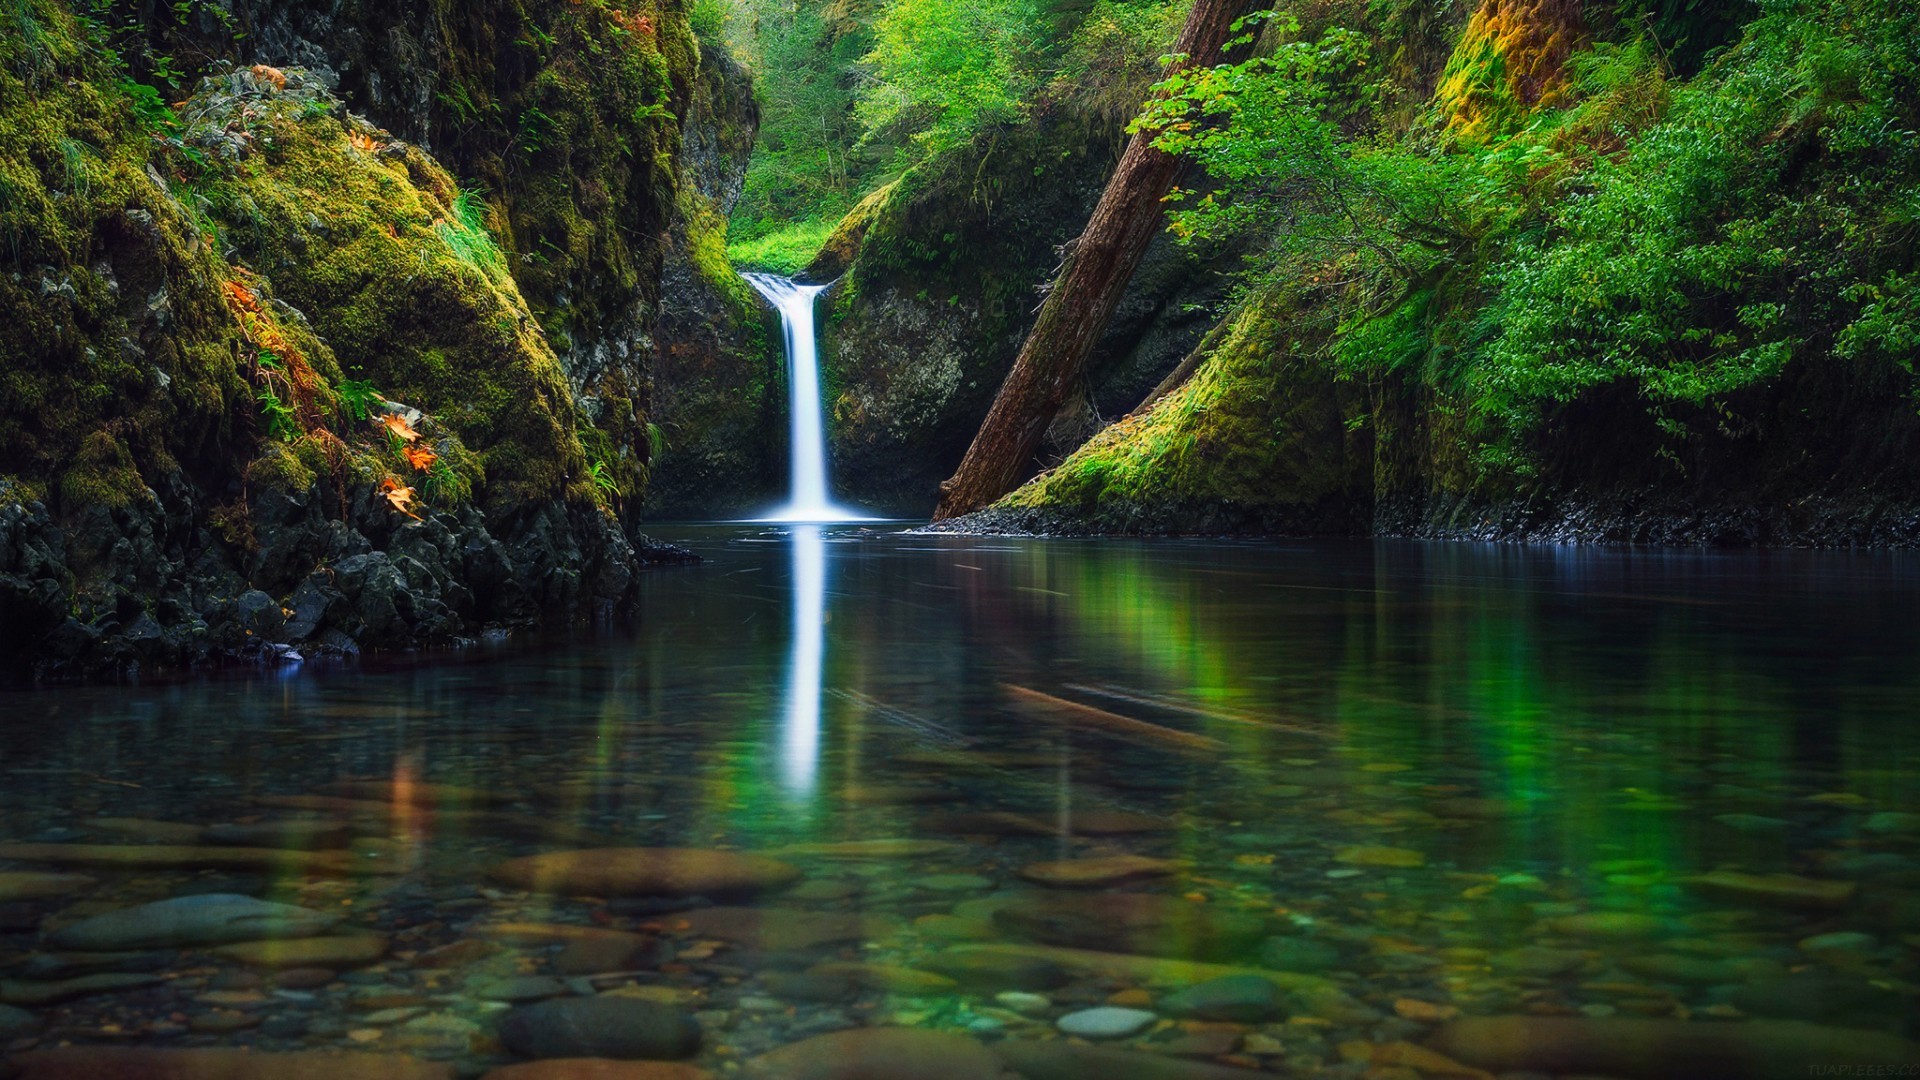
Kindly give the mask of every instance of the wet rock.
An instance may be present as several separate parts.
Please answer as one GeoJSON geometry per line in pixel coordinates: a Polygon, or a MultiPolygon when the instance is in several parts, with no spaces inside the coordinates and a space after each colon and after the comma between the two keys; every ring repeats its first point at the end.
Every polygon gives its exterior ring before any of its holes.
{"type": "Polygon", "coordinates": [[[1809,1021],[1834,1021],[1851,1024],[1882,1022],[1896,1023],[1911,1015],[1911,1005],[1894,990],[1878,986],[1864,977],[1815,971],[1807,971],[1751,981],[1730,991],[1726,1000],[1740,1010],[1756,1016],[1809,1021]]]}
{"type": "Polygon", "coordinates": [[[1680,1075],[1695,1080],[1784,1080],[1807,1077],[1820,1068],[1907,1065],[1920,1059],[1920,1046],[1886,1033],[1786,1022],[1731,1024],[1631,1018],[1468,1017],[1445,1025],[1430,1041],[1433,1048],[1464,1063],[1493,1071],[1526,1070],[1549,1073],[1606,1075],[1631,1080],[1659,1080],[1680,1075]]]}
{"type": "Polygon", "coordinates": [[[792,901],[828,903],[849,898],[860,892],[860,886],[853,882],[821,879],[803,882],[795,886],[784,894],[784,899],[792,901]]]}
{"type": "Polygon", "coordinates": [[[908,996],[923,996],[949,993],[958,988],[958,982],[946,976],[895,965],[848,962],[829,962],[809,968],[806,974],[849,979],[864,988],[908,996]]]}
{"type": "Polygon", "coordinates": [[[1099,1006],[1065,1014],[1056,1020],[1056,1027],[1065,1034],[1088,1039],[1105,1039],[1124,1038],[1138,1033],[1154,1023],[1158,1018],[1155,1013],[1145,1010],[1112,1006],[1099,1006]]]}
{"type": "Polygon", "coordinates": [[[1124,882],[1171,875],[1180,865],[1173,861],[1133,855],[1117,855],[1103,857],[1035,863],[1020,869],[1019,876],[1029,881],[1049,886],[1074,888],[1107,886],[1124,882]]]}
{"type": "Polygon", "coordinates": [[[0,980],[0,1003],[16,1006],[37,1007],[94,995],[127,991],[160,984],[164,981],[159,975],[105,973],[49,982],[0,980]]]}
{"type": "Polygon", "coordinates": [[[833,1032],[781,1047],[750,1061],[743,1072],[747,1080],[931,1080],[998,1080],[1001,1060],[974,1039],[960,1035],[923,1029],[879,1027],[833,1032]]]}
{"type": "Polygon", "coordinates": [[[657,939],[643,935],[611,930],[603,930],[579,935],[571,939],[554,959],[553,968],[559,974],[566,976],[588,975],[655,968],[667,958],[667,950],[657,939]]]}
{"type": "Polygon", "coordinates": [[[1250,1080],[1263,1074],[1249,1070],[1176,1059],[1156,1054],[1112,1048],[1088,1046],[1062,1041],[1008,1040],[994,1044],[994,1050],[1008,1067],[1027,1080],[1250,1080]]]}
{"type": "Polygon", "coordinates": [[[1536,977],[1550,977],[1571,971],[1581,966],[1586,960],[1586,953],[1538,946],[1523,946],[1493,954],[1489,963],[1496,972],[1536,977]]]}
{"type": "Polygon", "coordinates": [[[500,1040],[512,1053],[531,1058],[595,1057],[599,1058],[676,1060],[693,1056],[701,1047],[701,1027],[688,1012],[645,1000],[603,996],[546,1001],[513,1009],[500,1021],[500,1040]]]}
{"type": "Polygon", "coordinates": [[[1335,854],[1334,861],[1356,866],[1391,868],[1415,868],[1424,866],[1426,859],[1423,853],[1411,849],[1379,846],[1355,846],[1343,849],[1335,854]]]}
{"type": "Polygon", "coordinates": [[[539,1001],[568,994],[568,987],[558,979],[548,976],[532,975],[493,980],[480,985],[473,990],[473,996],[483,1000],[517,1003],[539,1001]]]}
{"type": "Polygon", "coordinates": [[[766,992],[776,998],[787,1001],[831,1004],[845,1001],[853,997],[858,987],[853,979],[838,975],[782,972],[771,972],[761,977],[761,985],[766,992]]]}
{"type": "Polygon", "coordinates": [[[769,952],[804,951],[826,945],[869,940],[885,936],[899,928],[899,921],[885,916],[804,911],[796,909],[728,907],[710,907],[682,913],[668,923],[676,928],[682,927],[695,936],[721,940],[752,949],[769,952]]]}
{"type": "Polygon", "coordinates": [[[1793,910],[1829,911],[1842,909],[1849,905],[1857,891],[1857,886],[1851,882],[1812,879],[1790,874],[1760,875],[1724,871],[1682,878],[1680,883],[1707,897],[1739,903],[1793,910]]]}
{"type": "Polygon", "coordinates": [[[317,820],[291,820],[210,826],[199,835],[203,842],[216,845],[300,850],[328,849],[346,847],[352,837],[351,827],[344,822],[317,820]]]}
{"type": "Polygon", "coordinates": [[[1282,1011],[1278,990],[1271,981],[1257,975],[1223,977],[1187,987],[1164,997],[1159,1003],[1160,1011],[1176,1017],[1242,1023],[1258,1023],[1277,1018],[1282,1011]]]}
{"type": "Polygon", "coordinates": [[[338,922],[338,917],[291,905],[268,902],[242,895],[213,893],[164,900],[102,915],[61,929],[47,938],[55,948],[89,951],[115,951],[154,948],[200,946],[281,938],[298,938],[323,934],[338,922]]]}
{"type": "Polygon", "coordinates": [[[1669,930],[1665,921],[1653,916],[1620,912],[1597,912],[1556,917],[1548,920],[1548,927],[1553,933],[1569,936],[1605,939],[1640,939],[1659,936],[1669,930]]]}
{"type": "Polygon", "coordinates": [[[1316,939],[1290,936],[1276,936],[1266,940],[1260,947],[1259,961],[1262,966],[1280,971],[1317,972],[1332,969],[1341,962],[1341,954],[1335,946],[1316,939]]]}
{"type": "Polygon", "coordinates": [[[0,902],[65,898],[91,889],[98,884],[97,879],[84,875],[41,872],[0,872],[0,902]]]}
{"type": "Polygon", "coordinates": [[[1054,1007],[1051,999],[1042,994],[1019,991],[1005,991],[994,995],[994,1001],[1001,1006],[1024,1016],[1034,1017],[1043,1015],[1054,1007]]]}
{"type": "Polygon", "coordinates": [[[43,1023],[34,1014],[10,1005],[0,1005],[0,1043],[4,1043],[38,1034],[43,1023]]]}
{"type": "Polygon", "coordinates": [[[952,950],[935,955],[923,963],[928,969],[949,977],[968,989],[985,992],[1008,990],[1051,990],[1066,984],[1071,976],[1058,965],[1042,958],[969,950],[952,950]]]}
{"type": "Polygon", "coordinates": [[[992,888],[993,882],[985,877],[973,874],[950,873],[946,874],[926,875],[910,879],[906,883],[914,888],[927,891],[964,893],[971,892],[984,892],[992,888]]]}
{"type": "Polygon", "coordinates": [[[1797,946],[1802,952],[1816,956],[1827,953],[1856,955],[1871,953],[1878,947],[1878,941],[1872,935],[1860,932],[1841,931],[1818,935],[1801,940],[1797,946]]]}
{"type": "Polygon", "coordinates": [[[26,957],[12,972],[19,977],[32,980],[57,980],[82,975],[102,973],[144,973],[164,970],[177,962],[180,956],[176,951],[78,953],[37,953],[26,957]]]}
{"type": "Polygon", "coordinates": [[[704,1069],[678,1062],[620,1061],[608,1059],[572,1058],[523,1063],[501,1067],[485,1073],[480,1080],[711,1080],[712,1074],[704,1069]]]}
{"type": "Polygon", "coordinates": [[[317,989],[336,981],[338,975],[334,970],[319,968],[294,968],[278,972],[273,979],[273,985],[279,988],[298,991],[317,989]]]}
{"type": "Polygon", "coordinates": [[[491,875],[501,882],[533,892],[607,897],[704,895],[713,897],[747,895],[781,888],[800,879],[801,872],[790,865],[767,857],[726,851],[683,848],[608,848],[537,855],[508,861],[493,868],[491,875]]]}
{"type": "Polygon", "coordinates": [[[1704,985],[1715,985],[1739,980],[1744,972],[1740,966],[1729,961],[1673,954],[1656,954],[1622,958],[1619,962],[1621,968],[1633,974],[1658,982],[1704,985]]]}
{"type": "Polygon", "coordinates": [[[378,869],[343,852],[291,852],[273,849],[208,846],[55,844],[50,843],[0,843],[0,858],[60,865],[173,869],[265,870],[285,873],[346,874],[378,869]]]}
{"type": "Polygon", "coordinates": [[[378,962],[386,955],[390,942],[384,935],[362,933],[283,940],[247,942],[223,946],[211,950],[215,955],[252,966],[276,969],[324,968],[334,970],[359,967],[378,962]]]}
{"type": "Polygon", "coordinates": [[[318,1052],[268,1053],[237,1049],[168,1049],[108,1047],[65,1047],[14,1055],[9,1061],[19,1071],[14,1080],[453,1080],[454,1072],[450,1065],[424,1062],[393,1055],[318,1052]]]}
{"type": "Polygon", "coordinates": [[[1779,818],[1743,813],[1728,813],[1715,816],[1713,820],[1719,824],[1742,832],[1757,833],[1767,833],[1783,831],[1790,827],[1790,822],[1779,818]]]}
{"type": "Polygon", "coordinates": [[[1267,921],[1259,916],[1161,895],[1117,893],[1113,894],[1049,894],[1013,900],[994,911],[995,925],[1010,933],[1049,944],[1100,950],[1116,950],[1146,955],[1204,959],[1232,959],[1247,956],[1266,933],[1267,921]]]}
{"type": "Polygon", "coordinates": [[[913,927],[915,931],[928,937],[950,941],[983,941],[993,939],[997,934],[990,922],[983,919],[967,918],[946,914],[929,914],[914,920],[913,927]]]}

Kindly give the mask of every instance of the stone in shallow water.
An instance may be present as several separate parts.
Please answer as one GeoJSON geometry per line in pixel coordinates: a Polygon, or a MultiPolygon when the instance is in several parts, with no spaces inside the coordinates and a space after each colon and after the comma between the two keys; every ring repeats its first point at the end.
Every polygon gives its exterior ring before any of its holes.
{"type": "Polygon", "coordinates": [[[164,900],[102,915],[65,927],[47,938],[55,948],[85,951],[110,951],[212,945],[280,938],[295,938],[321,935],[338,923],[338,917],[296,906],[265,901],[243,895],[212,893],[164,900]]]}
{"type": "Polygon", "coordinates": [[[603,996],[546,1001],[513,1009],[500,1021],[500,1040],[512,1053],[529,1058],[584,1057],[673,1060],[692,1057],[699,1049],[702,1035],[699,1024],[685,1011],[650,1001],[603,996]]]}
{"type": "Polygon", "coordinates": [[[1138,1033],[1155,1022],[1158,1018],[1155,1013],[1143,1010],[1110,1006],[1101,1006],[1065,1014],[1056,1020],[1056,1027],[1065,1034],[1088,1039],[1123,1038],[1138,1033]]]}
{"type": "Polygon", "coordinates": [[[638,934],[612,930],[596,930],[571,938],[553,961],[554,970],[561,975],[586,975],[654,968],[666,959],[667,949],[658,939],[638,934]]]}
{"type": "Polygon", "coordinates": [[[63,898],[92,888],[98,884],[97,879],[84,875],[41,872],[0,872],[0,902],[63,898]]]}
{"type": "Polygon", "coordinates": [[[1441,1027],[1430,1042],[1433,1048],[1466,1064],[1498,1072],[1509,1071],[1603,1075],[1632,1080],[1665,1080],[1672,1077],[1705,1080],[1795,1080],[1815,1074],[1818,1068],[1909,1066],[1920,1059],[1920,1045],[1880,1032],[1833,1028],[1799,1022],[1720,1023],[1628,1018],[1582,1019],[1508,1016],[1463,1018],[1441,1027]]]}
{"type": "Polygon", "coordinates": [[[120,992],[157,985],[165,981],[157,975],[104,973],[50,982],[0,980],[0,1002],[10,1005],[37,1007],[97,994],[120,992]]]}
{"type": "Polygon", "coordinates": [[[865,988],[891,993],[913,996],[946,994],[958,989],[958,982],[946,976],[894,965],[850,962],[829,962],[810,967],[806,974],[848,979],[865,988]]]}
{"type": "Polygon", "coordinates": [[[678,1062],[623,1061],[588,1058],[572,1058],[523,1063],[506,1066],[485,1073],[480,1080],[711,1080],[712,1074],[704,1069],[678,1062]]]}
{"type": "Polygon", "coordinates": [[[41,1021],[33,1014],[22,1009],[8,1005],[0,1005],[0,1043],[37,1034],[41,1027],[41,1021]]]}
{"type": "Polygon", "coordinates": [[[109,817],[84,818],[78,823],[86,829],[122,837],[129,837],[164,844],[192,845],[200,840],[201,827],[191,824],[135,818],[109,817]]]}
{"type": "Polygon", "coordinates": [[[1049,944],[1100,950],[1113,950],[1157,956],[1204,959],[1236,959],[1247,956],[1267,932],[1267,920],[1258,915],[1156,894],[1046,894],[1013,899],[993,912],[995,925],[1006,931],[1049,944]]]}
{"type": "Polygon", "coordinates": [[[1542,946],[1522,946],[1494,954],[1490,959],[1490,964],[1497,972],[1538,977],[1548,977],[1565,973],[1581,966],[1586,961],[1586,954],[1570,950],[1554,949],[1542,946]]]}
{"type": "Polygon", "coordinates": [[[160,1049],[109,1047],[68,1047],[14,1055],[8,1062],[20,1070],[15,1080],[453,1080],[453,1067],[392,1055],[314,1052],[292,1053],[259,1053],[236,1049],[160,1049]]]}
{"type": "Polygon", "coordinates": [[[179,952],[171,950],[115,952],[36,953],[27,957],[11,972],[19,977],[32,980],[57,980],[82,975],[102,973],[142,973],[160,971],[175,964],[179,958],[179,952]]]}
{"type": "Polygon", "coordinates": [[[772,952],[803,951],[825,945],[861,941],[882,937],[899,929],[900,923],[892,917],[776,908],[714,907],[685,912],[663,921],[671,928],[684,930],[696,936],[714,938],[753,949],[772,952]]]}
{"type": "Polygon", "coordinates": [[[957,1034],[912,1028],[880,1027],[833,1032],[781,1047],[750,1061],[743,1072],[747,1080],[973,1080],[997,1080],[1001,1071],[1000,1060],[975,1039],[957,1034]]]}
{"type": "Polygon", "coordinates": [[[204,843],[231,846],[308,850],[346,847],[351,839],[351,829],[345,822],[326,820],[288,820],[210,826],[199,835],[204,843]]]}
{"type": "Polygon", "coordinates": [[[1275,936],[1262,943],[1259,955],[1260,963],[1265,967],[1280,971],[1315,972],[1328,970],[1340,964],[1341,954],[1336,947],[1325,942],[1309,938],[1285,936],[1275,936]]]}
{"type": "Polygon", "coordinates": [[[1110,856],[1045,862],[1028,865],[1019,871],[1019,876],[1035,883],[1057,887],[1095,887],[1170,875],[1178,869],[1179,864],[1173,861],[1134,855],[1110,856]]]}
{"type": "Polygon", "coordinates": [[[337,969],[360,967],[377,962],[384,957],[389,947],[389,941],[385,935],[357,933],[287,940],[248,942],[222,946],[211,950],[215,955],[252,966],[276,969],[324,968],[337,969]]]}
{"type": "Polygon", "coordinates": [[[1857,886],[1851,882],[1812,879],[1790,874],[1758,875],[1724,871],[1681,878],[1680,883],[1703,895],[1722,900],[1795,910],[1838,910],[1846,907],[1857,893],[1857,886]]]}
{"type": "Polygon", "coordinates": [[[1378,846],[1355,846],[1342,849],[1334,856],[1335,861],[1356,866],[1392,868],[1415,868],[1425,866],[1425,854],[1412,849],[1378,846]]]}
{"type": "Polygon", "coordinates": [[[339,852],[292,852],[276,849],[209,846],[56,844],[52,843],[0,843],[0,859],[78,866],[103,866],[120,868],[266,870],[294,874],[306,873],[339,875],[386,870],[386,864],[339,852]]]}
{"type": "Polygon", "coordinates": [[[1619,912],[1597,912],[1562,916],[1548,920],[1548,928],[1555,933],[1570,936],[1609,939],[1635,939],[1659,936],[1668,930],[1666,922],[1654,916],[1619,912]]]}
{"type": "Polygon", "coordinates": [[[990,879],[980,875],[959,873],[949,873],[920,876],[909,880],[908,884],[916,888],[936,892],[983,892],[992,888],[993,883],[990,879]]]}
{"type": "Polygon", "coordinates": [[[497,979],[482,984],[473,990],[473,995],[482,1000],[505,1002],[523,1002],[538,1001],[561,996],[569,992],[567,986],[558,979],[548,976],[530,975],[497,979]]]}
{"type": "Polygon", "coordinates": [[[1222,977],[1182,989],[1164,997],[1160,1003],[1160,1010],[1176,1017],[1242,1023],[1257,1023],[1276,1018],[1282,1011],[1278,990],[1272,982],[1259,976],[1246,975],[1222,977]]]}
{"type": "Polygon", "coordinates": [[[851,998],[858,988],[854,980],[843,976],[806,973],[772,972],[761,976],[761,985],[769,995],[782,1000],[815,1003],[837,1003],[851,998]]]}
{"type": "Polygon", "coordinates": [[[1738,981],[1743,973],[1740,966],[1729,961],[1672,954],[1655,954],[1623,958],[1618,962],[1622,968],[1631,973],[1657,982],[1714,985],[1738,981]]]}
{"type": "Polygon", "coordinates": [[[1799,1020],[1828,1021],[1851,1024],[1896,1023],[1911,1015],[1911,1006],[1897,991],[1879,986],[1865,978],[1814,970],[1754,980],[1731,990],[1727,1001],[1743,1011],[1757,1016],[1799,1020]]]}
{"type": "Polygon", "coordinates": [[[967,988],[982,991],[1055,989],[1069,981],[1070,975],[1057,964],[1041,958],[1002,953],[960,949],[942,952],[923,962],[927,968],[953,979],[967,988]]]}
{"type": "Polygon", "coordinates": [[[1129,1050],[1081,1045],[1064,1041],[1008,1040],[995,1044],[994,1050],[1009,1067],[1027,1080],[1249,1080],[1269,1074],[1129,1050]]]}
{"type": "Polygon", "coordinates": [[[490,875],[508,885],[540,893],[618,897],[645,896],[729,896],[764,892],[790,885],[801,877],[799,869],[768,857],[727,851],[683,848],[607,848],[545,854],[510,860],[494,867],[490,875]]]}

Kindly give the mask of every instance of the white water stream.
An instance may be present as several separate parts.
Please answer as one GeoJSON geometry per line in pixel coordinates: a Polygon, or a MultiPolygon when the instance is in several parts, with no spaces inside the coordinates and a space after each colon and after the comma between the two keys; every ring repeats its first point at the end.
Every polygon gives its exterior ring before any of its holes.
{"type": "Polygon", "coordinates": [[[826,455],[826,439],[814,315],[815,299],[827,286],[805,285],[774,275],[750,272],[742,275],[780,314],[784,335],[790,387],[790,487],[788,501],[763,520],[818,523],[868,520],[865,514],[833,503],[829,492],[826,455]]]}

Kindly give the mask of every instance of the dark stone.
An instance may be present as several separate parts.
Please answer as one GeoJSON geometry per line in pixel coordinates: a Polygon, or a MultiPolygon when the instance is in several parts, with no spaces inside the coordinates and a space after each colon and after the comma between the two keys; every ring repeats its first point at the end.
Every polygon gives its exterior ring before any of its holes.
{"type": "Polygon", "coordinates": [[[1282,1011],[1277,989],[1269,979],[1254,975],[1234,975],[1211,980],[1182,989],[1161,999],[1158,1010],[1174,1017],[1242,1023],[1258,1023],[1277,1018],[1282,1011]]]}
{"type": "Polygon", "coordinates": [[[994,912],[994,923],[1005,931],[1050,945],[1178,958],[1230,961],[1244,958],[1267,933],[1267,921],[1259,916],[1156,894],[1049,894],[1014,900],[994,912]]]}
{"type": "Polygon", "coordinates": [[[507,1050],[528,1058],[589,1057],[621,1059],[675,1060],[690,1057],[698,1051],[702,1036],[699,1025],[689,1013],[653,1002],[615,997],[595,997],[547,1001],[510,1010],[500,1022],[499,1035],[507,1050]]]}
{"type": "Polygon", "coordinates": [[[1066,984],[1070,977],[1064,969],[1045,959],[988,952],[962,951],[938,954],[920,965],[923,969],[947,976],[969,989],[991,992],[1010,990],[1034,991],[1055,989],[1066,984]]]}

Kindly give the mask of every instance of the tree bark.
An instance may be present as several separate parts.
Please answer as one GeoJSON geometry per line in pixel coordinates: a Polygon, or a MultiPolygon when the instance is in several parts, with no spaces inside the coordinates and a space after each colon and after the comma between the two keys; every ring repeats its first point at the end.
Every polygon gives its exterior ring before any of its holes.
{"type": "MultiPolygon", "coordinates": [[[[1134,133],[1086,228],[1069,253],[1012,368],[955,475],[943,483],[933,520],[943,520],[979,509],[1012,489],[1025,476],[1046,430],[1078,378],[1149,245],[1162,229],[1165,199],[1182,170],[1185,162],[1154,147],[1152,132],[1134,133]]],[[[1261,5],[1259,0],[1196,0],[1173,51],[1182,57],[1170,71],[1195,65],[1208,66],[1238,59],[1221,53],[1236,21],[1261,5]]]]}

